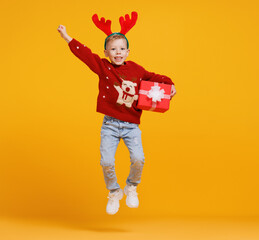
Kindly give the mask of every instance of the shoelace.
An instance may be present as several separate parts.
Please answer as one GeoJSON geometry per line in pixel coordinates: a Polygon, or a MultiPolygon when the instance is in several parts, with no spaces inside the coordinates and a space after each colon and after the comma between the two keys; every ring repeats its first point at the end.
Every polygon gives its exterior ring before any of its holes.
{"type": "Polygon", "coordinates": [[[139,194],[136,192],[136,188],[134,187],[129,187],[128,190],[128,195],[131,196],[136,196],[139,194]]]}
{"type": "Polygon", "coordinates": [[[112,201],[115,201],[114,197],[110,197],[108,196],[107,198],[112,201]]]}
{"type": "Polygon", "coordinates": [[[109,193],[109,196],[107,198],[113,201],[118,200],[116,198],[119,193],[115,194],[111,194],[111,196],[109,193]]]}

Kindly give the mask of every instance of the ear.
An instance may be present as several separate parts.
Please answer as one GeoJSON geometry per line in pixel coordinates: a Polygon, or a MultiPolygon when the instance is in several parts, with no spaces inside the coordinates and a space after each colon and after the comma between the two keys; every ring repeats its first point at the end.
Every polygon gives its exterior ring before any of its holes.
{"type": "Polygon", "coordinates": [[[104,50],[105,57],[109,57],[108,56],[107,50],[104,50]]]}
{"type": "Polygon", "coordinates": [[[137,86],[137,83],[133,83],[133,86],[137,86]]]}
{"type": "Polygon", "coordinates": [[[128,57],[130,50],[131,49],[127,49],[127,54],[126,52],[127,56],[128,57]]]}

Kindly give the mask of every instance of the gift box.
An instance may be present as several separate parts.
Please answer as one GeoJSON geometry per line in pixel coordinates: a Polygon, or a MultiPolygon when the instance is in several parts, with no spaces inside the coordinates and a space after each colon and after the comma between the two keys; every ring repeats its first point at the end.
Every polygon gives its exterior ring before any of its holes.
{"type": "Polygon", "coordinates": [[[148,81],[146,81],[142,80],[140,83],[140,87],[138,101],[137,107],[140,109],[158,112],[164,112],[168,110],[169,108],[170,103],[171,85],[148,81]]]}

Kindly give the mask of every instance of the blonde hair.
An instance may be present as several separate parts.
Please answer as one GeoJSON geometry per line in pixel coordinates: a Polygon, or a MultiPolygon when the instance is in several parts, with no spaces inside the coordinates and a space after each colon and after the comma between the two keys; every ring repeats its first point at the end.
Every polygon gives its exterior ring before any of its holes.
{"type": "Polygon", "coordinates": [[[125,36],[121,34],[116,34],[116,33],[112,35],[106,39],[105,44],[105,49],[106,49],[107,44],[112,41],[119,39],[125,39],[126,41],[127,47],[128,49],[128,42],[125,36]]]}

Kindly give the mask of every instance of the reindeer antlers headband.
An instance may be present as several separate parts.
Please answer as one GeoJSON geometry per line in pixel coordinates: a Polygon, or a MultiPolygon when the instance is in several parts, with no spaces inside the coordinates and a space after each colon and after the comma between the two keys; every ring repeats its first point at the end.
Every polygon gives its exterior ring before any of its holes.
{"type": "Polygon", "coordinates": [[[116,34],[124,36],[127,42],[127,48],[129,47],[129,43],[125,35],[136,23],[138,15],[137,12],[132,12],[131,15],[131,20],[128,14],[125,15],[125,19],[121,16],[119,19],[119,20],[121,27],[121,31],[112,33],[111,28],[111,21],[109,20],[106,21],[103,17],[99,20],[99,19],[96,13],[92,17],[92,19],[95,25],[107,35],[106,39],[105,40],[104,48],[106,49],[106,47],[107,39],[111,36],[116,34]]]}

